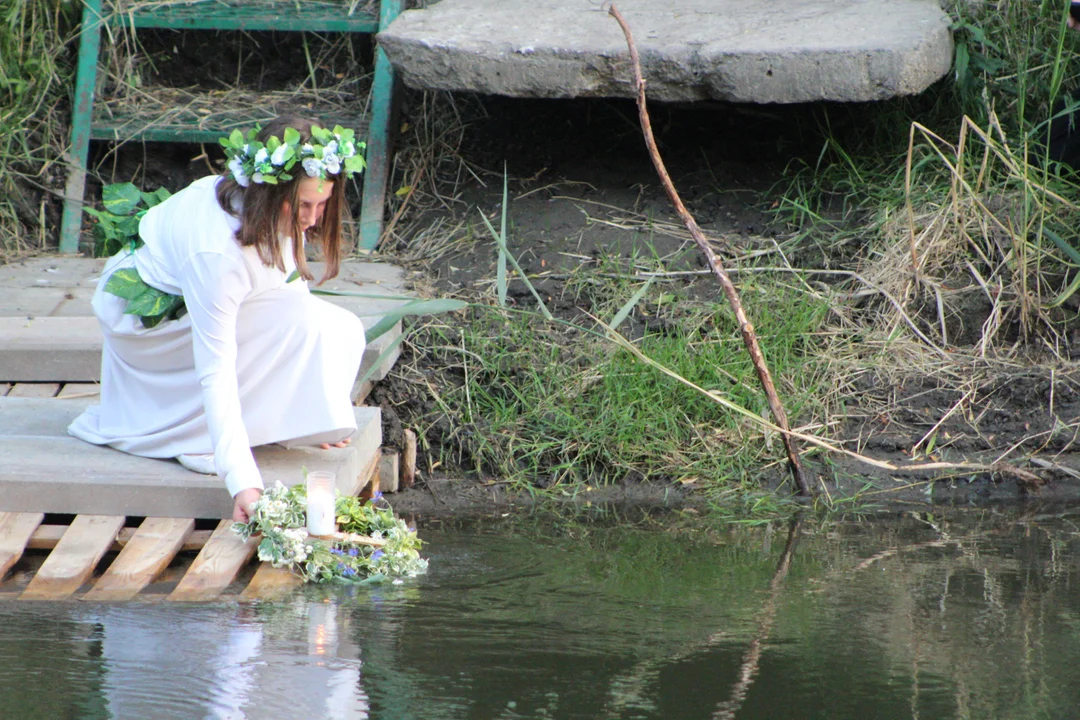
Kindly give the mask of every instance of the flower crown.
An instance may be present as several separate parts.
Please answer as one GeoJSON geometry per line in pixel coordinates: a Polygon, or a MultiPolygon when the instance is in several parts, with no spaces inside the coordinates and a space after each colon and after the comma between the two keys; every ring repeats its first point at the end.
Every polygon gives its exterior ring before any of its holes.
{"type": "Polygon", "coordinates": [[[332,131],[312,125],[310,142],[301,144],[301,134],[294,128],[285,128],[282,139],[272,135],[264,144],[256,139],[260,127],[249,130],[246,136],[237,129],[228,137],[219,140],[228,158],[228,168],[236,182],[244,188],[252,182],[259,184],[275,184],[292,180],[291,171],[298,162],[308,177],[326,179],[343,171],[347,177],[363,171],[366,164],[360,152],[366,147],[364,142],[357,143],[354,138],[354,131],[337,125],[332,131]]]}

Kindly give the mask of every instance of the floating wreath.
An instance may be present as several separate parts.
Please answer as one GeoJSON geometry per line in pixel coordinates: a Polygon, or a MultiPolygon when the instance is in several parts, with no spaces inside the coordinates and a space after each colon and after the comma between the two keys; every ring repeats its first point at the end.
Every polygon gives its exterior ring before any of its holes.
{"type": "Polygon", "coordinates": [[[306,528],[306,486],[302,483],[286,488],[280,482],[268,490],[253,504],[249,522],[233,524],[233,530],[245,540],[256,535],[262,536],[257,552],[259,560],[269,562],[275,567],[288,567],[308,582],[342,581],[347,582],[374,581],[403,576],[412,577],[426,572],[428,562],[418,554],[422,542],[379,494],[368,501],[355,497],[339,495],[336,499],[336,519],[340,531],[326,539],[309,535],[306,528]]]}

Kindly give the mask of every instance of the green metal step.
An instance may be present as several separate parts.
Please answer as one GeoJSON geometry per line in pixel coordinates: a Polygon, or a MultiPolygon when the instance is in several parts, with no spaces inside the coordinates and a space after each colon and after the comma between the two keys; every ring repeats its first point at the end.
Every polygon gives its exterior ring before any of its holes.
{"type": "Polygon", "coordinates": [[[307,112],[328,127],[339,124],[356,130],[358,137],[367,137],[367,119],[364,115],[364,97],[352,104],[353,97],[342,97],[336,93],[322,96],[305,95],[303,99],[311,102],[298,102],[295,94],[286,92],[246,93],[241,107],[222,92],[195,92],[190,90],[169,88],[144,88],[136,98],[121,102],[114,99],[100,101],[94,104],[90,133],[91,139],[117,141],[136,140],[163,142],[215,142],[235,129],[247,130],[258,124],[264,125],[281,114],[307,112]]]}
{"type": "Polygon", "coordinates": [[[110,25],[140,28],[202,29],[213,30],[271,30],[376,33],[379,29],[379,3],[375,1],[278,0],[200,0],[170,2],[147,2],[143,0],[106,3],[104,14],[110,25]]]}

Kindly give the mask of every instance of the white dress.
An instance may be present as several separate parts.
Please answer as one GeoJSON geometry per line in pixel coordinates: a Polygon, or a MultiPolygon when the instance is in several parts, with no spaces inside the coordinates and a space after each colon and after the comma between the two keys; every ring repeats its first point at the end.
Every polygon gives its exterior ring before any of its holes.
{"type": "Polygon", "coordinates": [[[147,458],[171,458],[183,454],[214,454],[215,467],[232,495],[246,488],[262,488],[262,480],[250,447],[269,443],[306,444],[341,441],[357,428],[350,397],[365,346],[363,325],[354,314],[311,295],[304,281],[285,282],[294,269],[290,240],[283,251],[286,272],[263,265],[254,247],[242,248],[233,236],[240,222],[218,206],[215,191],[218,176],[198,180],[146,214],[139,227],[144,244],[133,254],[125,250],[109,260],[92,302],[104,334],[101,379],[101,403],[88,409],[69,426],[71,436],[147,458]],[[150,286],[184,297],[188,313],[146,329],[137,316],[123,314],[127,301],[102,290],[111,272],[132,265],[150,286]]]}

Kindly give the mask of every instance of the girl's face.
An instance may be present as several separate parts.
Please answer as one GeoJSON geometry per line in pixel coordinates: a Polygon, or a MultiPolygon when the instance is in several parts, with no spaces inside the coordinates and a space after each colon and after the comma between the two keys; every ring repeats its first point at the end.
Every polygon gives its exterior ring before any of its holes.
{"type": "MultiPolygon", "coordinates": [[[[298,217],[301,229],[305,231],[319,223],[325,210],[327,203],[333,192],[333,181],[309,177],[304,177],[299,182],[297,197],[299,206],[298,217]]],[[[292,209],[290,204],[287,200],[282,206],[283,220],[288,224],[291,220],[292,209]]]]}

